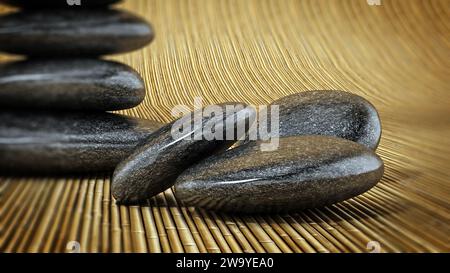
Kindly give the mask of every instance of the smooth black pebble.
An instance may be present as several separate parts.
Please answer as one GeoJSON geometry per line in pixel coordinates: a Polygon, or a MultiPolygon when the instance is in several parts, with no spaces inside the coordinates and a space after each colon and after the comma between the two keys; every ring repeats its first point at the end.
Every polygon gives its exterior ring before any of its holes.
{"type": "Polygon", "coordinates": [[[197,112],[201,115],[201,111],[196,111],[177,120],[163,127],[148,138],[143,144],[139,146],[133,154],[117,166],[112,178],[112,193],[117,202],[125,204],[139,203],[167,189],[173,185],[178,175],[191,165],[208,156],[224,151],[234,143],[237,138],[245,135],[246,131],[237,128],[249,127],[256,114],[255,108],[248,108],[243,104],[230,102],[218,105],[221,111],[228,106],[235,107],[233,111],[229,111],[221,116],[207,115],[197,119],[197,112]],[[212,131],[217,132],[223,136],[222,138],[208,139],[202,136],[202,132],[212,131]],[[230,132],[233,134],[232,140],[225,135],[230,132]],[[200,133],[200,139],[194,136],[200,133]],[[201,121],[196,123],[195,120],[201,121]]]}
{"type": "Polygon", "coordinates": [[[68,8],[84,8],[101,7],[106,6],[120,2],[122,0],[0,0],[0,3],[2,3],[17,7],[28,8],[52,8],[56,7],[61,8],[67,7],[68,8]]]}
{"type": "Polygon", "coordinates": [[[0,50],[8,53],[50,57],[73,56],[93,56],[129,52],[145,46],[153,39],[154,34],[151,26],[144,20],[127,12],[110,9],[45,9],[41,10],[28,10],[0,16],[0,50]]]}
{"type": "MultiPolygon", "coordinates": [[[[381,124],[379,116],[374,106],[362,97],[348,92],[340,91],[309,91],[293,94],[274,101],[271,105],[279,105],[279,136],[312,135],[323,135],[339,137],[360,143],[374,150],[377,148],[381,135],[381,124]]],[[[270,111],[268,111],[269,121],[268,129],[270,133],[270,111]]]]}
{"type": "Polygon", "coordinates": [[[90,59],[51,59],[49,60],[31,60],[0,64],[0,106],[10,108],[54,109],[89,110],[104,110],[109,111],[127,109],[138,105],[145,98],[145,85],[138,73],[128,66],[115,62],[90,59]]]}
{"type": "Polygon", "coordinates": [[[383,162],[373,151],[360,144],[344,139],[326,136],[294,136],[280,138],[278,149],[271,151],[261,151],[260,147],[261,141],[248,143],[216,156],[208,158],[188,169],[178,177],[175,186],[175,194],[185,205],[225,211],[251,213],[265,213],[295,211],[310,208],[320,207],[342,201],[360,194],[372,188],[381,178],[383,174],[383,162]]]}
{"type": "Polygon", "coordinates": [[[5,173],[38,173],[49,174],[112,171],[118,163],[130,155],[139,142],[143,140],[163,125],[158,122],[109,113],[91,113],[35,111],[31,112],[21,111],[0,111],[0,172],[5,173]]]}

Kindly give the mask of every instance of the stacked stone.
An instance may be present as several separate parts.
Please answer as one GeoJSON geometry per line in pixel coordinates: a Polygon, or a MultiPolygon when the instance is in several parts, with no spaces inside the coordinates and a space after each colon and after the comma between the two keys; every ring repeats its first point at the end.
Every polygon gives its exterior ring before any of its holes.
{"type": "Polygon", "coordinates": [[[7,53],[24,55],[27,59],[0,64],[0,172],[24,172],[61,173],[99,171],[110,171],[134,149],[136,144],[162,125],[156,122],[109,113],[105,111],[122,110],[137,106],[145,98],[145,85],[138,73],[126,65],[100,59],[103,55],[129,52],[143,47],[152,41],[154,35],[151,27],[145,20],[127,12],[113,9],[109,6],[118,0],[99,0],[79,1],[80,6],[70,6],[69,1],[61,0],[28,1],[24,0],[1,0],[1,2],[23,9],[0,17],[0,51],[7,53]]]}
{"type": "Polygon", "coordinates": [[[229,150],[240,136],[238,129],[254,120],[256,111],[241,103],[226,103],[218,105],[225,114],[220,118],[201,115],[200,129],[196,124],[197,112],[165,125],[150,121],[111,114],[104,111],[127,109],[137,105],[143,100],[145,93],[143,81],[135,71],[125,65],[98,59],[102,55],[128,52],[139,48],[152,41],[153,33],[149,24],[134,15],[108,8],[116,0],[99,0],[81,1],[82,8],[66,7],[66,1],[48,0],[42,1],[0,0],[26,9],[0,18],[0,50],[9,53],[27,55],[27,60],[0,65],[0,107],[10,109],[0,111],[0,171],[63,172],[109,171],[115,168],[112,180],[112,192],[117,201],[124,204],[140,203],[174,186],[176,196],[186,205],[233,212],[282,212],[324,206],[345,200],[369,190],[382,178],[384,168],[382,160],[375,154],[381,135],[381,124],[376,108],[362,97],[344,91],[314,91],[298,93],[273,102],[279,109],[279,132],[268,132],[272,137],[280,139],[277,147],[270,151],[262,149],[263,141],[247,141],[229,150]],[[212,128],[223,135],[233,131],[234,141],[191,137],[207,128],[212,128]],[[173,134],[177,124],[195,125],[177,137],[173,134]],[[226,106],[232,106],[235,111],[229,112],[226,106]]]}

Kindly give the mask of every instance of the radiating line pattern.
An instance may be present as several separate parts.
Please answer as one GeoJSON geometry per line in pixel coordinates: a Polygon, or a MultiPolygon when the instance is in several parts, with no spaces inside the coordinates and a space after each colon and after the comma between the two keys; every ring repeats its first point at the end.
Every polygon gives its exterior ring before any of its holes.
{"type": "MultiPolygon", "coordinates": [[[[448,0],[382,0],[380,6],[369,6],[366,0],[282,0],[193,0],[129,0],[119,6],[144,16],[153,23],[157,36],[151,46],[131,54],[112,57],[137,69],[145,79],[147,86],[147,98],[141,106],[121,113],[162,121],[172,120],[170,110],[181,103],[192,107],[194,97],[201,96],[205,104],[238,101],[259,105],[292,93],[313,89],[341,89],[359,94],[368,99],[379,109],[383,124],[383,136],[378,152],[385,162],[386,168],[384,178],[375,188],[360,196],[333,206],[280,215],[231,215],[184,206],[169,190],[148,201],[148,206],[117,206],[110,195],[110,174],[96,174],[74,177],[0,177],[0,250],[4,252],[296,252],[429,252],[450,251],[450,11],[448,0]]],[[[11,57],[2,55],[0,61],[8,61],[11,57]]]]}

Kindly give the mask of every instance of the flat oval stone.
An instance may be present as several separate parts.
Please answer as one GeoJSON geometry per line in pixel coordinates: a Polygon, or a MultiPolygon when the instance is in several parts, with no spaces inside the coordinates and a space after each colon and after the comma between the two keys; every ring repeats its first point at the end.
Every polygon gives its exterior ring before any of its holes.
{"type": "Polygon", "coordinates": [[[112,178],[112,193],[117,202],[125,204],[134,204],[148,199],[171,187],[174,183],[177,176],[189,166],[210,155],[221,152],[231,146],[235,141],[225,137],[208,140],[202,136],[202,130],[209,128],[216,132],[223,134],[231,131],[237,138],[246,134],[245,130],[240,134],[236,129],[249,122],[256,114],[255,108],[249,109],[242,104],[230,102],[218,105],[219,109],[225,109],[227,105],[242,107],[221,116],[223,117],[201,116],[197,120],[196,115],[202,111],[196,111],[177,120],[163,127],[152,135],[141,145],[137,148],[135,152],[117,166],[112,178]],[[184,123],[188,125],[182,133],[174,136],[174,132],[178,132],[184,123]],[[199,132],[201,139],[194,136],[199,132]],[[201,121],[196,124],[194,120],[201,121]]]}
{"type": "Polygon", "coordinates": [[[41,10],[29,10],[0,16],[0,50],[8,53],[50,57],[71,56],[94,56],[127,52],[141,48],[150,43],[154,35],[151,26],[144,20],[127,12],[109,9],[45,9],[41,10]]]}
{"type": "Polygon", "coordinates": [[[360,144],[348,140],[326,136],[293,136],[279,138],[279,149],[271,151],[261,151],[260,147],[261,141],[251,142],[225,152],[220,155],[208,158],[188,169],[178,177],[175,186],[175,194],[185,205],[232,212],[260,213],[293,211],[324,206],[345,200],[358,195],[372,188],[381,178],[383,174],[383,162],[373,151],[360,144]]]}
{"type": "Polygon", "coordinates": [[[56,59],[52,60],[30,60],[0,64],[0,107],[16,108],[91,110],[103,110],[110,111],[131,108],[141,103],[145,96],[145,85],[138,73],[128,66],[115,62],[92,59],[56,59]]]}
{"type": "Polygon", "coordinates": [[[120,2],[122,0],[36,0],[0,0],[0,3],[8,4],[9,5],[24,8],[51,8],[55,7],[62,8],[66,7],[71,8],[79,7],[80,8],[88,8],[106,6],[120,2]],[[81,3],[78,5],[77,3],[81,3]]]}
{"type": "Polygon", "coordinates": [[[381,123],[377,112],[374,106],[362,97],[348,92],[340,91],[307,91],[284,97],[275,101],[271,105],[279,105],[279,122],[280,120],[279,132],[279,136],[311,135],[325,135],[343,138],[360,143],[374,150],[377,148],[381,135],[381,123]]]}
{"type": "Polygon", "coordinates": [[[158,122],[115,114],[101,112],[95,113],[61,112],[35,111],[31,112],[21,111],[0,111],[0,171],[10,173],[42,173],[48,174],[112,171],[118,163],[130,155],[139,142],[163,125],[158,122]]]}

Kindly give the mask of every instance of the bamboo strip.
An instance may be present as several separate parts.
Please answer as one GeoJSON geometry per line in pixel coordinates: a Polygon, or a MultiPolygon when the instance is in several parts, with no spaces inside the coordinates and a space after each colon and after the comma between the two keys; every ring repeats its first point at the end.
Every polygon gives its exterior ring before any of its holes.
{"type": "MultiPolygon", "coordinates": [[[[324,243],[329,251],[332,252],[341,252],[346,251],[346,249],[345,245],[340,242],[339,239],[336,238],[332,235],[324,228],[318,223],[314,221],[304,212],[300,221],[304,221],[304,222],[308,223],[307,228],[307,229],[311,229],[314,230],[320,234],[324,239],[319,240],[324,243]]],[[[329,228],[332,232],[333,231],[335,230],[330,225],[329,228]]]]}
{"type": "Polygon", "coordinates": [[[161,193],[155,197],[158,207],[161,213],[162,218],[169,240],[172,252],[177,253],[183,253],[184,251],[181,241],[178,235],[177,229],[175,225],[169,210],[167,207],[167,203],[164,197],[164,193],[161,193]]]}
{"type": "Polygon", "coordinates": [[[330,225],[335,230],[337,235],[339,235],[335,237],[341,241],[347,241],[351,243],[346,246],[352,248],[354,252],[358,253],[366,251],[366,245],[362,245],[359,238],[358,234],[354,232],[355,228],[349,223],[344,220],[340,219],[331,213],[329,214],[324,213],[324,209],[313,209],[311,211],[316,218],[324,221],[330,225]]]}
{"type": "Polygon", "coordinates": [[[354,245],[351,241],[346,238],[345,235],[340,232],[326,221],[317,216],[313,211],[309,210],[304,213],[305,219],[317,230],[338,248],[343,252],[359,252],[358,247],[354,245]]]}
{"type": "Polygon", "coordinates": [[[149,248],[149,252],[154,253],[158,253],[162,252],[160,243],[158,233],[151,209],[149,206],[146,206],[141,208],[141,213],[142,213],[146,236],[147,244],[149,248]]]}
{"type": "Polygon", "coordinates": [[[214,238],[216,243],[218,244],[221,253],[231,253],[231,249],[228,245],[228,244],[220,230],[212,218],[205,210],[201,209],[199,209],[200,214],[203,218],[207,226],[214,238]]]}
{"type": "Polygon", "coordinates": [[[0,215],[3,217],[0,219],[0,223],[2,223],[2,227],[6,222],[6,219],[11,216],[6,215],[8,214],[13,215],[13,212],[8,211],[10,210],[9,208],[17,207],[19,205],[15,204],[15,202],[19,197],[17,196],[23,195],[23,190],[27,191],[27,187],[31,186],[30,185],[30,183],[26,183],[26,181],[18,181],[14,184],[18,184],[17,185],[16,189],[12,192],[9,198],[5,200],[4,204],[0,209],[0,215]]]}
{"type": "Polygon", "coordinates": [[[188,210],[193,220],[196,225],[205,245],[206,250],[210,253],[219,253],[220,249],[216,242],[215,242],[214,238],[208,228],[203,219],[195,208],[189,207],[188,210]]]}
{"type": "Polygon", "coordinates": [[[207,250],[205,245],[203,241],[200,233],[195,225],[195,224],[189,213],[188,209],[185,207],[183,206],[179,208],[183,214],[192,235],[198,248],[200,253],[207,253],[207,250]]]}
{"type": "Polygon", "coordinates": [[[221,214],[221,216],[225,222],[226,225],[239,243],[244,253],[255,253],[255,251],[245,236],[241,231],[237,224],[230,216],[225,214],[221,214]]]}
{"type": "Polygon", "coordinates": [[[233,253],[241,253],[243,252],[241,248],[238,243],[233,236],[233,235],[228,228],[226,224],[215,212],[211,211],[210,214],[213,218],[217,225],[220,230],[221,233],[227,242],[230,248],[233,253]]]}
{"type": "Polygon", "coordinates": [[[103,191],[102,202],[102,246],[101,251],[105,253],[107,252],[111,252],[111,226],[112,228],[111,219],[111,210],[110,212],[111,204],[111,200],[110,185],[110,181],[108,176],[106,176],[105,179],[103,191]]]}
{"type": "MultiPolygon", "coordinates": [[[[4,233],[2,229],[1,251],[10,253],[15,251],[15,246],[18,244],[21,237],[24,232],[28,222],[27,222],[30,218],[34,211],[28,208],[34,208],[39,199],[39,198],[45,187],[45,183],[39,183],[34,191],[30,191],[22,206],[21,212],[16,214],[17,218],[17,223],[15,219],[7,223],[11,226],[1,225],[8,227],[4,233]],[[28,201],[30,202],[28,206],[28,201]]],[[[32,184],[31,182],[27,184],[32,184]]]]}
{"type": "MultiPolygon", "coordinates": [[[[357,239],[359,244],[366,248],[367,244],[375,240],[381,240],[382,238],[377,234],[377,230],[370,229],[361,222],[365,218],[356,218],[351,216],[347,211],[340,208],[334,205],[326,208],[326,211],[331,214],[334,218],[339,220],[343,224],[344,228],[353,234],[357,239]]],[[[384,247],[391,250],[395,251],[392,246],[384,241],[384,247]]]]}
{"type": "Polygon", "coordinates": [[[44,244],[44,239],[47,235],[48,229],[54,213],[55,213],[57,203],[58,203],[61,197],[62,190],[64,189],[64,183],[60,183],[62,180],[52,180],[51,183],[55,184],[54,190],[50,193],[49,198],[46,203],[47,205],[43,211],[39,224],[35,225],[37,226],[30,244],[27,249],[27,252],[35,253],[38,252],[42,252],[43,242],[44,244]]]}
{"type": "Polygon", "coordinates": [[[96,180],[95,178],[89,178],[87,190],[85,198],[85,203],[82,215],[80,238],[79,242],[80,244],[80,252],[84,253],[88,252],[91,240],[92,230],[92,217],[93,219],[92,213],[94,200],[95,196],[96,180]]]}
{"type": "Polygon", "coordinates": [[[158,232],[158,235],[160,240],[162,251],[163,253],[167,253],[171,252],[171,249],[167,233],[163,222],[162,217],[156,203],[155,197],[154,197],[150,200],[152,201],[151,205],[154,218],[158,232]]]}
{"type": "MultiPolygon", "coordinates": [[[[445,248],[445,245],[448,245],[449,241],[443,242],[442,243],[442,239],[437,239],[433,236],[438,236],[445,239],[445,234],[448,234],[450,232],[449,228],[445,219],[440,219],[434,215],[433,220],[438,223],[440,228],[436,228],[436,227],[426,222],[430,221],[430,214],[423,212],[419,210],[414,210],[412,214],[419,222],[412,224],[408,221],[404,221],[403,217],[394,216],[398,222],[412,229],[414,233],[426,239],[434,245],[439,246],[445,248]],[[422,232],[426,228],[430,229],[431,232],[422,232]]],[[[392,211],[401,211],[405,209],[403,206],[400,206],[395,203],[391,204],[392,203],[386,204],[385,202],[384,206],[388,206],[392,211]]],[[[378,198],[377,193],[373,192],[373,201],[366,201],[369,202],[378,202],[382,203],[382,199],[378,198]]],[[[381,197],[385,200],[395,201],[386,196],[381,197]]]]}
{"type": "Polygon", "coordinates": [[[131,232],[133,247],[133,252],[145,253],[148,252],[147,244],[146,240],[145,231],[142,221],[142,217],[139,206],[132,206],[129,208],[130,212],[131,228],[131,232]]]}
{"type": "Polygon", "coordinates": [[[233,219],[236,223],[239,229],[246,238],[251,245],[254,250],[258,253],[265,253],[265,249],[264,248],[255,236],[247,226],[243,220],[237,216],[234,216],[233,219]]]}
{"type": "Polygon", "coordinates": [[[26,197],[28,192],[33,191],[32,183],[25,183],[20,191],[19,189],[16,194],[12,197],[14,201],[15,202],[11,201],[10,204],[6,204],[6,206],[0,209],[2,218],[1,219],[0,223],[2,227],[6,226],[7,223],[14,223],[14,219],[17,219],[18,211],[20,211],[23,206],[23,203],[26,197]]]}
{"type": "MultiPolygon", "coordinates": [[[[262,217],[258,216],[255,217],[255,222],[259,223],[259,224],[265,232],[279,249],[281,251],[279,252],[287,253],[291,253],[293,252],[290,248],[268,223],[262,217]]],[[[273,251],[269,251],[267,252],[271,252],[273,251]]]]}
{"type": "MultiPolygon", "coordinates": [[[[46,238],[42,243],[44,244],[41,252],[47,253],[54,252],[53,248],[56,241],[55,239],[59,230],[60,232],[61,223],[63,219],[64,208],[66,208],[70,193],[73,185],[73,180],[66,181],[68,182],[62,181],[58,181],[57,183],[62,185],[63,189],[62,195],[60,201],[55,203],[55,207],[54,210],[55,212],[48,225],[50,229],[46,238]]],[[[53,193],[56,194],[57,192],[53,193]]]]}
{"type": "Polygon", "coordinates": [[[75,206],[75,201],[76,203],[78,193],[80,189],[80,185],[81,183],[79,179],[72,179],[73,183],[73,187],[71,190],[70,198],[64,210],[64,219],[61,225],[59,235],[56,240],[55,252],[65,252],[66,248],[66,244],[70,241],[68,240],[69,232],[69,225],[71,224],[75,206]]]}
{"type": "Polygon", "coordinates": [[[33,240],[33,236],[36,232],[39,222],[45,211],[45,206],[49,201],[51,194],[54,189],[55,185],[54,181],[51,181],[46,179],[44,183],[48,183],[44,189],[43,193],[40,197],[36,206],[37,207],[28,208],[29,210],[33,210],[32,216],[30,217],[30,221],[23,226],[24,232],[23,236],[20,239],[17,246],[15,246],[14,252],[28,252],[28,248],[30,244],[33,240]]]}
{"type": "Polygon", "coordinates": [[[102,214],[102,201],[104,185],[104,176],[99,176],[101,177],[96,177],[95,182],[94,195],[92,209],[92,217],[91,234],[89,244],[89,248],[88,252],[95,253],[99,252],[101,248],[102,232],[101,224],[103,215],[102,214]]]}
{"type": "Polygon", "coordinates": [[[298,223],[300,223],[302,227],[318,241],[318,242],[327,250],[323,252],[330,252],[335,253],[339,252],[339,251],[335,245],[316,229],[312,226],[316,223],[311,223],[304,219],[309,219],[302,213],[297,213],[292,216],[297,222],[298,223]]]}
{"type": "Polygon", "coordinates": [[[164,192],[166,201],[175,222],[175,224],[179,233],[179,236],[184,248],[185,252],[190,253],[198,253],[199,251],[195,241],[189,228],[185,220],[182,212],[180,211],[176,200],[171,189],[164,192]]]}
{"type": "Polygon", "coordinates": [[[315,250],[315,251],[322,252],[329,252],[323,244],[319,241],[311,234],[305,228],[303,223],[298,223],[293,217],[289,215],[282,216],[288,224],[289,223],[298,233],[302,235],[305,239],[315,250]]]}
{"type": "MultiPolygon", "coordinates": [[[[413,241],[418,244],[419,247],[426,247],[425,251],[432,251],[437,252],[437,249],[435,249],[435,246],[440,246],[441,242],[436,242],[430,245],[426,239],[426,233],[421,234],[420,230],[416,229],[416,225],[411,225],[408,223],[402,223],[401,218],[397,214],[403,213],[402,209],[398,209],[390,211],[385,209],[387,207],[385,203],[382,208],[372,201],[367,198],[360,197],[365,201],[364,204],[359,204],[360,209],[362,206],[366,212],[367,211],[381,215],[385,214],[393,219],[385,223],[384,218],[378,220],[383,223],[387,226],[391,227],[390,230],[400,230],[392,235],[398,237],[398,232],[405,234],[405,238],[415,238],[413,241]],[[371,208],[367,208],[370,204],[371,208]],[[395,224],[393,220],[397,220],[395,224]]],[[[418,212],[414,211],[414,215],[419,218],[416,220],[423,220],[418,217],[420,215],[418,212]]],[[[441,247],[445,247],[442,244],[441,247]]],[[[434,230],[430,230],[431,232],[434,230]]],[[[432,228],[432,226],[429,227],[432,228]]]]}
{"type": "Polygon", "coordinates": [[[121,205],[119,206],[120,220],[121,231],[122,243],[122,248],[123,246],[122,252],[127,253],[131,253],[133,249],[132,247],[131,228],[129,212],[129,207],[127,206],[121,205]]]}
{"type": "Polygon", "coordinates": [[[119,206],[118,206],[114,200],[112,200],[111,203],[111,249],[113,253],[119,253],[123,250],[122,238],[121,215],[119,206]]]}

